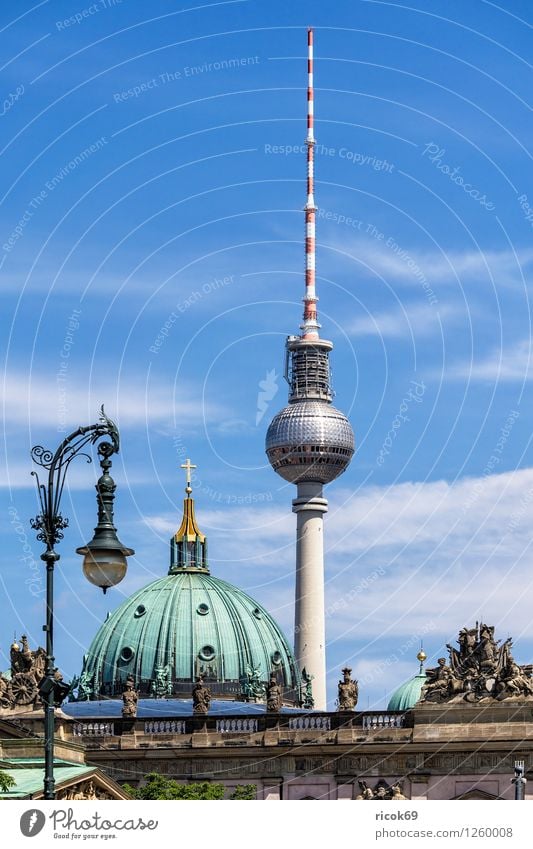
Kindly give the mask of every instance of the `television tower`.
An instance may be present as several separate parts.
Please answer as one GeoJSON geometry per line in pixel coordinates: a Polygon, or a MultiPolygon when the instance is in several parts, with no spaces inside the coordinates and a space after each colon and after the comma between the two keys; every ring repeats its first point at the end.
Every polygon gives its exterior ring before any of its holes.
{"type": "Polygon", "coordinates": [[[306,257],[304,311],[301,335],[287,337],[285,376],[289,385],[288,405],[274,417],[267,431],[266,452],[271,466],[284,480],[297,485],[297,496],[292,503],[297,519],[295,610],[295,657],[301,669],[314,676],[313,693],[316,709],[326,710],[325,616],[324,588],[323,514],[327,512],[328,503],[323,494],[323,485],[336,479],[348,466],[354,452],[354,433],[346,416],[331,404],[333,396],[330,377],[329,356],[333,343],[319,337],[320,324],[317,319],[315,275],[315,218],[317,209],[314,198],[314,144],[313,75],[313,29],[308,29],[307,150],[307,200],[304,208],[306,233],[305,242],[306,257]]]}

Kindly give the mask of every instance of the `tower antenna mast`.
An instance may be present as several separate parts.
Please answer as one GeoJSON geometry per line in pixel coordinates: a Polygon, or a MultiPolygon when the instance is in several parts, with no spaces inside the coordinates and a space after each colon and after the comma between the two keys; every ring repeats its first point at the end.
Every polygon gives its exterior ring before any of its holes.
{"type": "Polygon", "coordinates": [[[307,134],[306,138],[307,154],[307,198],[305,208],[305,226],[306,230],[305,245],[306,260],[305,277],[304,316],[301,327],[303,339],[318,339],[320,326],[317,321],[316,270],[316,261],[315,222],[317,209],[314,199],[314,150],[316,142],[314,135],[314,91],[313,68],[313,30],[308,28],[308,58],[307,62],[308,72],[307,101],[307,134]]]}

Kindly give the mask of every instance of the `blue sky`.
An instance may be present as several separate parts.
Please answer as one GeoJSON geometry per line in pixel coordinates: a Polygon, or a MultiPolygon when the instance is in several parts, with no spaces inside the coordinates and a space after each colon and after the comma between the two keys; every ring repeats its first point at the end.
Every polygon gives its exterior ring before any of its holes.
{"type": "Polygon", "coordinates": [[[94,467],[72,466],[62,511],[70,517],[57,574],[56,657],[68,677],[79,670],[83,653],[109,608],[168,568],[168,538],[179,522],[184,481],[179,465],[189,455],[196,464],[197,516],[209,536],[212,573],[237,583],[266,605],[291,634],[294,555],[293,491],[270,470],[264,454],[264,435],[271,417],[284,405],[283,350],[285,335],[299,331],[303,285],[303,212],[305,197],[305,28],[315,26],[317,267],[322,333],[335,343],[332,359],[336,404],[351,416],[358,450],[348,472],[328,489],[331,508],[326,520],[328,675],[332,702],[341,665],[350,664],[360,681],[360,707],[383,706],[390,692],[415,670],[420,640],[433,661],[463,626],[482,618],[515,640],[517,660],[531,663],[533,471],[531,464],[531,287],[533,219],[530,38],[533,19],[529,2],[386,2],[227,2],[206,4],[101,2],[22,2],[0,14],[0,65],[2,69],[0,251],[3,374],[2,533],[0,664],[6,667],[14,631],[40,643],[44,600],[40,550],[27,520],[37,512],[29,451],[36,442],[54,448],[71,428],[94,421],[101,402],[120,425],[123,448],[114,465],[120,538],[137,550],[124,583],[104,597],[84,580],[75,548],[91,537],[95,518],[94,467]],[[265,415],[258,414],[260,382],[273,385],[265,415]]]}

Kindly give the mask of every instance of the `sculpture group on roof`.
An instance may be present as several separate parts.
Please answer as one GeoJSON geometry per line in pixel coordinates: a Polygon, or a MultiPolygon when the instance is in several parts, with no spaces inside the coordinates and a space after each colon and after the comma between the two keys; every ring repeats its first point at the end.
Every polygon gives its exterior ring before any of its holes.
{"type": "Polygon", "coordinates": [[[40,702],[39,695],[39,685],[44,676],[46,661],[46,651],[40,647],[33,651],[29,647],[27,636],[23,635],[21,639],[21,647],[16,641],[12,645],[10,651],[10,658],[11,664],[10,675],[0,675],[0,707],[4,709],[11,709],[21,706],[26,707],[35,706],[40,702]]]}
{"type": "Polygon", "coordinates": [[[356,800],[374,800],[378,801],[393,800],[402,800],[406,799],[402,791],[402,785],[399,781],[391,785],[381,778],[372,789],[365,780],[359,780],[358,782],[360,789],[360,794],[356,796],[356,800]]]}
{"type": "Polygon", "coordinates": [[[508,638],[500,646],[500,641],[494,639],[494,626],[489,626],[483,623],[476,623],[475,628],[464,628],[460,631],[458,639],[459,649],[447,644],[449,652],[449,664],[444,657],[438,659],[438,666],[426,671],[427,681],[422,690],[421,701],[438,703],[453,700],[465,700],[471,702],[489,698],[501,700],[512,697],[533,697],[533,680],[530,676],[530,667],[519,666],[511,653],[512,639],[508,638]]]}

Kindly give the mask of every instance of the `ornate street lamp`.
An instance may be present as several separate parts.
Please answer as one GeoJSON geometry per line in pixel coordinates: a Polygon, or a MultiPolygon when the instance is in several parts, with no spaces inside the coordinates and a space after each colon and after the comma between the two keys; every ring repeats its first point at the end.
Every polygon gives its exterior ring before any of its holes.
{"type": "Polygon", "coordinates": [[[98,508],[98,522],[93,539],[77,552],[84,555],[83,571],[89,581],[105,590],[119,583],[126,573],[126,557],[135,553],[132,549],[124,547],[117,537],[113,521],[113,503],[116,486],[109,474],[111,463],[110,456],[119,451],[120,441],[117,426],[105,415],[103,406],[98,424],[79,428],[65,439],[54,453],[36,445],[31,452],[32,460],[48,471],[48,483],[42,484],[37,473],[31,472],[36,478],[41,512],[30,524],[37,532],[37,539],[45,543],[46,549],[41,558],[46,564],[46,623],[43,629],[46,633],[46,668],[39,689],[44,704],[45,718],[45,762],[44,799],[55,799],[54,762],[54,708],[61,705],[69,688],[62,680],[54,665],[53,638],[53,581],[54,565],[60,558],[53,546],[64,537],[63,532],[69,521],[60,514],[60,503],[69,466],[74,457],[82,455],[91,463],[93,459],[81,450],[88,444],[94,444],[103,437],[109,437],[112,442],[101,442],[97,448],[103,473],[96,485],[98,508]]]}

